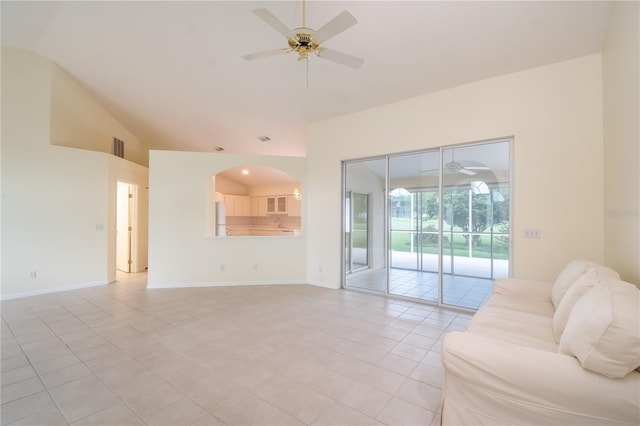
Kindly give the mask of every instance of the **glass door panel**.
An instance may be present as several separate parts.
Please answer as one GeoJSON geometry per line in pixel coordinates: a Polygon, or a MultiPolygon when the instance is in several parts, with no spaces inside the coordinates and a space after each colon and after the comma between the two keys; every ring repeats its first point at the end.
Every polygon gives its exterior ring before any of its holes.
{"type": "Polygon", "coordinates": [[[492,293],[492,283],[494,278],[508,276],[509,234],[509,141],[472,145],[443,149],[443,265],[443,303],[467,308],[478,309],[492,293]]]}
{"type": "Polygon", "coordinates": [[[350,219],[351,237],[351,272],[368,268],[369,262],[369,245],[368,241],[369,237],[368,221],[369,215],[368,201],[369,195],[355,192],[351,192],[350,196],[351,204],[351,215],[350,219]]]}
{"type": "Polygon", "coordinates": [[[385,228],[384,217],[386,170],[386,159],[381,159],[369,160],[345,163],[344,170],[345,197],[344,202],[344,240],[345,244],[344,253],[344,286],[383,292],[387,292],[387,273],[385,253],[385,228]]]}
{"type": "Polygon", "coordinates": [[[389,159],[389,243],[390,270],[389,275],[389,293],[402,296],[417,298],[434,302],[439,302],[438,279],[438,254],[439,212],[438,202],[439,180],[439,151],[425,152],[394,156],[389,159]]]}

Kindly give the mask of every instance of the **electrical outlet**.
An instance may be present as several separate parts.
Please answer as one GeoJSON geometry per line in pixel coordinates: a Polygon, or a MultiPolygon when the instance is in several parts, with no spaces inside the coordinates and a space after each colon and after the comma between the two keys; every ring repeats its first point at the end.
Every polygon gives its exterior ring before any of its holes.
{"type": "Polygon", "coordinates": [[[541,229],[530,228],[524,230],[524,238],[533,239],[540,239],[541,237],[541,229]]]}
{"type": "Polygon", "coordinates": [[[30,270],[29,277],[31,279],[36,279],[37,277],[37,270],[32,270],[31,272],[30,270]]]}
{"type": "Polygon", "coordinates": [[[226,265],[222,264],[220,266],[220,271],[224,271],[225,270],[225,266],[226,265]]]}

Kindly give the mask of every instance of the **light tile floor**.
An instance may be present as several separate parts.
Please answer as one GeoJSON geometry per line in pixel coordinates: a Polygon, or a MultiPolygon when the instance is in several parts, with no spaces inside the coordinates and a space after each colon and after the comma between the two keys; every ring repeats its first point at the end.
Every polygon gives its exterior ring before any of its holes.
{"type": "MultiPolygon", "coordinates": [[[[477,310],[488,300],[492,293],[494,277],[508,277],[509,262],[507,260],[471,258],[459,256],[453,257],[445,256],[444,262],[445,270],[443,277],[443,304],[468,309],[477,310]]],[[[424,300],[438,303],[438,273],[418,270],[416,254],[412,253],[392,251],[392,266],[389,270],[389,294],[424,300]]],[[[346,276],[346,287],[386,292],[387,269],[383,268],[364,268],[346,276]]],[[[431,270],[437,270],[438,255],[423,254],[424,265],[430,265],[431,270]]],[[[366,252],[354,250],[360,259],[364,257],[366,252]]]]}
{"type": "MultiPolygon", "coordinates": [[[[492,294],[493,280],[489,279],[443,274],[443,302],[448,305],[468,309],[478,310],[492,294]]],[[[438,303],[438,273],[392,268],[389,271],[389,294],[419,299],[438,303]]],[[[347,276],[346,283],[348,287],[384,292],[386,291],[386,269],[368,269],[359,271],[347,276]]]]}
{"type": "Polygon", "coordinates": [[[362,293],[298,285],[146,290],[146,274],[131,274],[123,281],[114,284],[2,302],[1,425],[114,425],[118,424],[181,425],[359,425],[380,424],[393,425],[438,424],[443,373],[440,358],[441,340],[446,331],[466,329],[470,314],[362,293]]]}

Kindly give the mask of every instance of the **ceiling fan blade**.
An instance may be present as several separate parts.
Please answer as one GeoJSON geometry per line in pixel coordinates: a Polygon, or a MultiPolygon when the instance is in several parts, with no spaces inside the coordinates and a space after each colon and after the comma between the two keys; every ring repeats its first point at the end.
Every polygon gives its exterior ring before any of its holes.
{"type": "Polygon", "coordinates": [[[322,48],[318,56],[325,59],[353,68],[358,68],[364,63],[364,59],[341,52],[332,49],[322,48]]]}
{"type": "Polygon", "coordinates": [[[288,49],[284,48],[280,48],[282,49],[276,49],[265,51],[250,54],[242,55],[241,57],[246,60],[252,60],[264,58],[278,55],[283,54],[288,52],[288,49]]]}
{"type": "Polygon", "coordinates": [[[314,39],[320,44],[326,41],[347,29],[354,25],[359,21],[349,12],[345,10],[316,31],[315,30],[314,39]]]}
{"type": "Polygon", "coordinates": [[[473,176],[477,174],[477,173],[471,170],[469,170],[465,168],[461,168],[457,171],[459,172],[466,175],[473,176]]]}
{"type": "Polygon", "coordinates": [[[288,39],[294,37],[294,33],[288,28],[274,15],[270,11],[266,9],[257,9],[252,11],[266,23],[281,34],[288,39]]]}
{"type": "Polygon", "coordinates": [[[485,166],[464,166],[465,169],[470,170],[491,170],[489,167],[485,166]]]}

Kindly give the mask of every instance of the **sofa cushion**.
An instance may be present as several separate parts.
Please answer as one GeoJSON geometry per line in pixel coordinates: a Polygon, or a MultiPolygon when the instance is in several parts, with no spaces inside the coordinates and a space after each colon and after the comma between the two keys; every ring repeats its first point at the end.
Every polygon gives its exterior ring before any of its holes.
{"type": "Polygon", "coordinates": [[[597,268],[593,267],[578,278],[573,285],[569,287],[553,314],[553,331],[556,342],[559,342],[562,334],[565,328],[571,312],[575,304],[582,296],[599,282],[604,279],[599,274],[597,268]]]}
{"type": "Polygon", "coordinates": [[[473,324],[468,327],[466,331],[471,334],[487,337],[497,341],[514,344],[520,346],[547,352],[558,353],[558,344],[532,332],[522,332],[511,330],[511,331],[480,324],[473,324]]]}
{"type": "MultiPolygon", "coordinates": [[[[492,329],[506,336],[511,335],[517,335],[519,340],[525,340],[531,342],[543,342],[550,343],[552,347],[557,347],[552,328],[552,317],[524,312],[521,312],[516,309],[509,309],[485,305],[475,314],[470,323],[467,330],[473,333],[477,326],[486,329],[492,329]]],[[[544,345],[546,351],[550,345],[544,345]]]]}
{"type": "Polygon", "coordinates": [[[634,285],[618,280],[609,279],[600,281],[577,301],[573,309],[559,343],[559,352],[575,356],[584,368],[612,378],[620,378],[640,366],[640,290],[634,285]]]}
{"type": "Polygon", "coordinates": [[[493,285],[493,295],[501,295],[508,296],[522,300],[522,299],[529,300],[544,301],[551,304],[550,294],[553,283],[544,281],[531,280],[511,278],[495,278],[493,285]]]}
{"type": "Polygon", "coordinates": [[[550,300],[521,297],[503,294],[496,294],[494,293],[484,305],[486,307],[491,307],[508,309],[520,312],[543,316],[550,318],[554,317],[554,308],[550,300]]]}
{"type": "Polygon", "coordinates": [[[594,267],[597,268],[601,276],[618,279],[620,278],[617,272],[609,268],[587,260],[577,259],[568,263],[555,280],[551,290],[551,300],[555,308],[557,309],[563,297],[571,285],[583,274],[594,267]]]}

